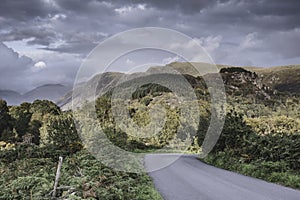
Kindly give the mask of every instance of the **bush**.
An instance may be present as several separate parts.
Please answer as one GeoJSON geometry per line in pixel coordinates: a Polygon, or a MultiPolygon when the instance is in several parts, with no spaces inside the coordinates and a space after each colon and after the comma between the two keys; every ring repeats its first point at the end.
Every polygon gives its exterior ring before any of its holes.
{"type": "Polygon", "coordinates": [[[49,143],[54,145],[55,146],[64,150],[70,151],[72,153],[77,151],[81,149],[82,147],[81,141],[77,132],[76,127],[71,114],[67,113],[60,115],[51,117],[47,123],[46,126],[46,135],[47,133],[45,144],[49,143]]]}

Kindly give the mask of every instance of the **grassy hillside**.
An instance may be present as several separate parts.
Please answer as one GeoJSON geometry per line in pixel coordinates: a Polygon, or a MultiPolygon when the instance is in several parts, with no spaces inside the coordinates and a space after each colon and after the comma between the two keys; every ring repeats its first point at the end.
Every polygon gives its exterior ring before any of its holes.
{"type": "Polygon", "coordinates": [[[263,70],[259,70],[255,69],[262,79],[265,84],[281,92],[288,92],[299,95],[300,93],[300,65],[294,65],[292,66],[276,67],[270,68],[263,70]]]}
{"type": "Polygon", "coordinates": [[[288,66],[280,66],[264,68],[260,67],[243,67],[246,69],[250,71],[254,72],[258,74],[262,80],[263,83],[273,89],[277,90],[281,92],[288,92],[290,93],[299,95],[300,93],[300,65],[290,65],[288,66]]]}

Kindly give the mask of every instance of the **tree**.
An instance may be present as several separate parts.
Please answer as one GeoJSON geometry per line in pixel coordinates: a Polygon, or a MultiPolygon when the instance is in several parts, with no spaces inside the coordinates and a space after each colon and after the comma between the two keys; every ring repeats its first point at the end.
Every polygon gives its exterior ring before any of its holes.
{"type": "Polygon", "coordinates": [[[242,115],[233,110],[232,110],[228,113],[227,113],[223,129],[218,141],[214,148],[214,152],[220,151],[224,151],[225,149],[232,150],[238,152],[246,145],[247,141],[247,139],[251,136],[253,136],[253,132],[250,126],[247,125],[242,116],[242,115]]]}
{"type": "Polygon", "coordinates": [[[54,103],[50,101],[46,100],[36,100],[31,104],[30,108],[30,112],[33,113],[33,117],[32,115],[33,120],[36,120],[43,121],[43,117],[48,114],[49,115],[60,115],[61,113],[61,111],[59,107],[54,103]]]}
{"type": "Polygon", "coordinates": [[[33,137],[32,143],[33,142],[35,144],[39,145],[40,143],[40,131],[39,129],[41,128],[42,124],[43,123],[37,120],[32,120],[29,122],[28,133],[30,133],[33,137]]]}
{"type": "Polygon", "coordinates": [[[29,123],[31,119],[32,114],[30,111],[30,103],[23,103],[19,106],[15,106],[11,107],[10,112],[11,116],[13,117],[14,121],[13,125],[17,133],[19,139],[21,139],[28,131],[29,127],[29,123]]]}
{"type": "Polygon", "coordinates": [[[57,116],[53,116],[49,118],[49,120],[46,125],[47,138],[48,142],[54,145],[59,148],[73,152],[81,149],[82,145],[74,123],[72,115],[69,113],[64,113],[62,114],[57,116]]]}
{"type": "Polygon", "coordinates": [[[106,123],[106,122],[110,121],[111,115],[111,100],[110,98],[105,96],[100,96],[96,101],[96,106],[95,104],[97,115],[97,117],[102,124],[106,123]]]}
{"type": "Polygon", "coordinates": [[[11,137],[13,133],[12,128],[12,121],[11,117],[9,113],[9,109],[5,100],[0,99],[0,140],[1,140],[5,141],[10,140],[10,135],[11,137]]]}

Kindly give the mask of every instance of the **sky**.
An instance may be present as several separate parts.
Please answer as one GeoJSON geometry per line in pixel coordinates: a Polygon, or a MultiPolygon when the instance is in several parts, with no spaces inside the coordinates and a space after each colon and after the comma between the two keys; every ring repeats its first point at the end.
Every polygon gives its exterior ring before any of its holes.
{"type": "MultiPolygon", "coordinates": [[[[37,86],[50,83],[58,83],[66,85],[72,85],[82,62],[89,53],[94,48],[101,42],[118,33],[135,28],[150,27],[159,27],[171,29],[181,32],[197,41],[207,52],[215,63],[240,66],[252,66],[265,67],[283,65],[300,64],[300,1],[296,0],[283,1],[279,0],[216,0],[162,0],[114,0],[110,1],[92,0],[2,0],[0,6],[0,90],[6,89],[13,90],[23,93],[37,86]]],[[[162,55],[156,52],[147,51],[143,54],[135,54],[136,59],[141,61],[147,57],[157,57],[153,62],[167,63],[177,61],[178,56],[166,53],[162,55]]],[[[123,66],[138,64],[130,58],[124,58],[115,69],[119,71],[124,71],[123,66]]]]}

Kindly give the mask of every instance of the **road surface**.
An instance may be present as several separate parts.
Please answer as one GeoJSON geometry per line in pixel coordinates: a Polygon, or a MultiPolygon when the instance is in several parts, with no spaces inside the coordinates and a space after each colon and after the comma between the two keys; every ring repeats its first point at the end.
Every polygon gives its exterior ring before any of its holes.
{"type": "MultiPolygon", "coordinates": [[[[153,179],[155,186],[162,195],[165,200],[300,200],[300,191],[270,183],[257,179],[245,176],[211,166],[197,160],[196,156],[190,155],[184,155],[170,165],[157,171],[149,172],[150,175],[153,179]]],[[[148,154],[145,158],[145,166],[148,170],[155,169],[158,164],[161,163],[168,162],[173,159],[175,159],[179,156],[172,154],[148,154]]]]}

